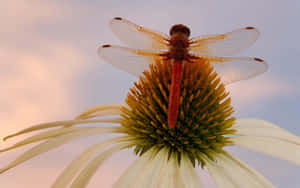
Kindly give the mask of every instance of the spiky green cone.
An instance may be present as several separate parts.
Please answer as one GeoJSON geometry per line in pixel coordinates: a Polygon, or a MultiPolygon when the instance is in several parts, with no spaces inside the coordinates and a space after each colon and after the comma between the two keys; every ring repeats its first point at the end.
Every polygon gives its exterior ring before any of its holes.
{"type": "Polygon", "coordinates": [[[180,163],[180,157],[183,152],[188,155],[191,161],[195,166],[196,162],[204,166],[203,154],[214,160],[211,151],[218,152],[223,152],[222,148],[231,143],[226,137],[226,135],[232,134],[236,131],[231,128],[236,118],[230,116],[234,111],[231,105],[231,100],[223,85],[215,72],[208,62],[201,60],[195,63],[185,63],[182,75],[179,111],[177,122],[174,129],[169,128],[167,123],[168,105],[168,99],[170,90],[172,67],[170,61],[156,61],[156,65],[151,65],[149,71],[145,71],[138,83],[135,82],[134,87],[131,88],[126,100],[128,107],[122,108],[122,126],[126,127],[129,134],[136,138],[136,143],[135,150],[136,154],[142,155],[143,153],[153,147],[160,149],[166,147],[169,151],[169,156],[174,155],[180,163]]]}

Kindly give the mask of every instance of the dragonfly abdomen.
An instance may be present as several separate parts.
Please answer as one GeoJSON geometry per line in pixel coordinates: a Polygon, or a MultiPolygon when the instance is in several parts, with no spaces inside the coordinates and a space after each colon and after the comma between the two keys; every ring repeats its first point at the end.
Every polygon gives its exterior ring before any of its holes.
{"type": "Polygon", "coordinates": [[[176,124],[178,115],[179,108],[179,104],[180,94],[181,85],[182,67],[183,69],[182,61],[174,61],[172,67],[173,67],[172,72],[172,78],[170,92],[169,98],[168,117],[168,124],[170,128],[174,128],[176,124]]]}

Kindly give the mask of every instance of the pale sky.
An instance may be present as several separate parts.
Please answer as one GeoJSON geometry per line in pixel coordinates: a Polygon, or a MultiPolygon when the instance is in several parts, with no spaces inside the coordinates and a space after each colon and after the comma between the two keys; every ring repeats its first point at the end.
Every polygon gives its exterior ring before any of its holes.
{"type": "MultiPolygon", "coordinates": [[[[70,119],[90,106],[102,104],[120,103],[124,101],[127,92],[136,78],[127,73],[116,69],[99,58],[96,53],[97,48],[102,44],[121,44],[113,34],[108,26],[110,19],[117,16],[123,17],[143,26],[167,33],[173,24],[181,23],[190,26],[193,36],[228,32],[241,27],[254,26],[260,30],[261,34],[260,39],[251,47],[238,55],[243,56],[253,56],[263,58],[269,65],[269,70],[264,74],[255,78],[228,86],[236,112],[235,117],[259,118],[272,122],[300,136],[300,126],[299,105],[300,90],[299,35],[300,1],[262,0],[249,0],[245,1],[235,0],[219,1],[215,0],[173,1],[124,1],[85,0],[64,1],[46,0],[42,1],[12,0],[0,2],[0,132],[1,137],[34,124],[49,121],[70,119]]],[[[15,168],[0,176],[1,187],[18,188],[29,187],[34,188],[49,187],[54,180],[69,162],[77,156],[89,145],[99,140],[96,136],[74,142],[35,158],[15,168]]],[[[300,168],[290,163],[238,148],[232,148],[233,153],[261,172],[278,187],[291,188],[300,187],[300,168]]],[[[88,188],[94,188],[99,187],[108,188],[133,161],[135,157],[131,151],[122,151],[110,159],[102,166],[89,184],[88,188]]],[[[0,167],[6,165],[25,149],[19,149],[8,153],[0,154],[0,167]]],[[[20,139],[14,139],[6,143],[0,142],[0,148],[5,147],[20,139]]],[[[205,177],[202,181],[212,181],[205,177]]]]}

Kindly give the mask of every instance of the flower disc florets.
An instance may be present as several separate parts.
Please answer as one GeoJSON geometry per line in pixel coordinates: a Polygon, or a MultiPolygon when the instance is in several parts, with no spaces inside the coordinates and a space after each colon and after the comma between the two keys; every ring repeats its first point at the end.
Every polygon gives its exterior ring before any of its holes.
{"type": "Polygon", "coordinates": [[[226,135],[232,134],[235,130],[231,128],[235,120],[231,115],[234,111],[230,103],[230,98],[218,76],[208,62],[200,59],[197,63],[184,63],[181,84],[179,112],[175,128],[171,129],[167,124],[168,104],[172,73],[172,63],[169,61],[158,61],[153,65],[150,66],[150,70],[145,72],[140,78],[139,82],[134,84],[134,88],[131,88],[126,100],[128,107],[122,108],[122,126],[126,127],[128,134],[136,138],[136,145],[135,150],[136,154],[142,154],[149,149],[153,147],[160,148],[167,148],[169,151],[169,156],[174,155],[180,160],[181,153],[184,153],[188,155],[193,164],[197,161],[204,166],[203,155],[213,159],[210,151],[219,152],[223,152],[222,148],[231,143],[226,135]]]}

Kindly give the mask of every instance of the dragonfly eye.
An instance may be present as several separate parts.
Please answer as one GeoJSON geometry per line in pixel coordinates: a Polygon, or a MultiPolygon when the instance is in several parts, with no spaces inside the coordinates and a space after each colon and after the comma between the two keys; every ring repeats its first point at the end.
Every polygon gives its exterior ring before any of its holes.
{"type": "Polygon", "coordinates": [[[173,25],[170,30],[170,36],[171,36],[176,33],[182,33],[188,36],[186,37],[189,37],[190,33],[190,29],[186,26],[182,24],[176,24],[178,25],[173,25]]]}

